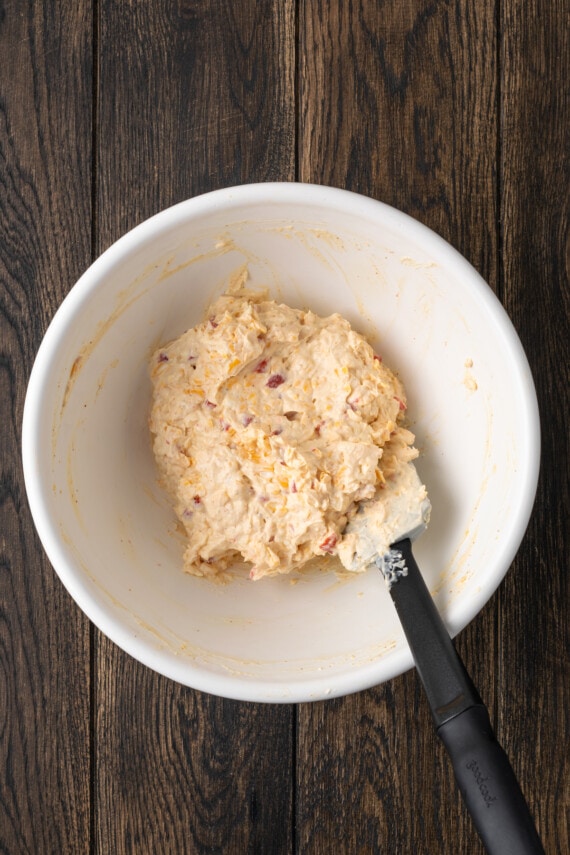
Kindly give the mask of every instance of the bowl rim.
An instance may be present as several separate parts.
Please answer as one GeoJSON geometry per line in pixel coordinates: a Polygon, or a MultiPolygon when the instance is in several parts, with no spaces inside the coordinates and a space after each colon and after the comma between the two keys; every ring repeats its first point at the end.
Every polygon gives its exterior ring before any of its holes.
{"type": "Polygon", "coordinates": [[[42,407],[52,365],[65,332],[90,296],[114,265],[136,251],[138,247],[184,220],[190,221],[221,209],[240,209],[259,204],[305,204],[310,206],[342,209],[345,214],[365,219],[389,219],[394,229],[407,234],[422,247],[429,243],[430,251],[441,257],[467,279],[500,331],[517,368],[518,396],[524,415],[521,429],[528,451],[521,467],[522,490],[513,517],[514,521],[500,545],[500,571],[478,594],[474,592],[462,609],[454,634],[464,628],[491,598],[507,573],[520,546],[531,516],[539,478],[541,437],[537,396],[527,356],[513,324],[501,302],[490,287],[463,255],[434,231],[409,215],[379,200],[351,191],[325,185],[296,182],[263,182],[227,187],[191,197],[156,213],[122,235],[95,259],[70,289],[53,316],[38,349],[28,382],[23,411],[21,448],[25,488],[33,520],[46,554],[56,574],[78,606],[105,635],[136,660],[180,684],[223,697],[252,702],[304,702],[341,696],[372,687],[401,674],[413,666],[413,659],[407,646],[391,654],[389,662],[377,661],[333,676],[270,681],[237,677],[201,669],[188,660],[176,661],[155,648],[140,634],[136,636],[94,599],[80,567],[71,560],[50,520],[48,491],[39,478],[38,455],[42,407]]]}

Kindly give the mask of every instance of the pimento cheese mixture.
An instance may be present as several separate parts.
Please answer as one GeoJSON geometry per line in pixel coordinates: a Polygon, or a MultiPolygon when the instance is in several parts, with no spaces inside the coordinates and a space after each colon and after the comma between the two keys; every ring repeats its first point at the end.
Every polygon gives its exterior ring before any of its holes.
{"type": "Polygon", "coordinates": [[[271,301],[266,293],[243,288],[243,278],[212,304],[202,322],[152,355],[153,399],[150,420],[155,455],[163,484],[173,498],[175,509],[187,535],[183,568],[194,575],[216,576],[241,560],[251,564],[251,579],[287,573],[302,566],[318,555],[342,555],[343,530],[363,500],[382,495],[382,485],[416,456],[413,434],[402,425],[407,402],[401,382],[360,335],[338,313],[325,318],[271,301]]]}

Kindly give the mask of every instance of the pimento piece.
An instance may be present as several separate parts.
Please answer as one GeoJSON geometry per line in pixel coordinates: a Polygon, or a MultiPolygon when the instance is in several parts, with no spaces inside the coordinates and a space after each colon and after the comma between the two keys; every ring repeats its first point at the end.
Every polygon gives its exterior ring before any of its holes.
{"type": "Polygon", "coordinates": [[[322,551],[329,554],[334,554],[334,549],[338,541],[338,535],[335,533],[330,533],[324,540],[320,545],[319,548],[322,551]]]}
{"type": "Polygon", "coordinates": [[[168,362],[169,358],[167,354],[163,352],[160,352],[157,359],[158,363],[161,363],[168,362]]]}
{"type": "Polygon", "coordinates": [[[199,504],[201,503],[201,498],[197,493],[193,498],[194,504],[198,505],[199,504]]]}
{"type": "Polygon", "coordinates": [[[397,396],[393,396],[394,399],[399,402],[399,407],[400,411],[405,411],[407,408],[406,404],[397,396]]]}
{"type": "Polygon", "coordinates": [[[268,360],[266,359],[262,359],[257,365],[254,369],[255,374],[256,373],[265,373],[267,370],[268,364],[268,360]]]}
{"type": "Polygon", "coordinates": [[[269,378],[266,384],[267,387],[272,388],[276,388],[285,382],[285,378],[280,374],[272,374],[269,378]]]}
{"type": "Polygon", "coordinates": [[[373,356],[373,359],[381,363],[382,363],[382,357],[379,355],[375,353],[373,356]]]}
{"type": "Polygon", "coordinates": [[[217,328],[219,324],[215,320],[215,316],[211,316],[209,319],[209,322],[212,327],[213,328],[217,328]]]}
{"type": "Polygon", "coordinates": [[[216,403],[206,400],[205,403],[206,406],[212,409],[217,407],[216,403]]]}

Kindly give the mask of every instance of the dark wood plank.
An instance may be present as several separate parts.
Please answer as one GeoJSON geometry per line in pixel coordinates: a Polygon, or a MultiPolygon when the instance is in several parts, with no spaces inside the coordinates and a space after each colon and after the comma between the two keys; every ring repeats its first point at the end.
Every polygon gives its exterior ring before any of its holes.
{"type": "MultiPolygon", "coordinates": [[[[452,6],[442,2],[303,3],[300,24],[300,178],[341,186],[371,195],[410,213],[455,245],[494,287],[497,283],[497,180],[495,162],[498,130],[496,57],[498,40],[494,8],[485,2],[462,2],[452,6]]],[[[299,712],[297,823],[299,851],[305,853],[338,852],[483,852],[460,800],[447,759],[437,740],[414,672],[377,689],[317,707],[301,705],[299,712]]],[[[498,603],[495,599],[459,637],[458,646],[492,712],[496,706],[494,675],[498,603]]]]}
{"type": "Polygon", "coordinates": [[[480,0],[464,0],[452,6],[441,0],[387,0],[382,4],[361,0],[355,3],[303,2],[300,15],[300,178],[352,189],[379,199],[409,213],[452,242],[495,287],[497,182],[495,160],[497,141],[497,37],[494,7],[480,0]]]}
{"type": "Polygon", "coordinates": [[[566,1],[527,3],[523,11],[516,2],[504,3],[502,27],[504,34],[501,87],[504,118],[501,141],[504,283],[504,300],[522,339],[534,374],[541,413],[542,443],[541,475],[535,508],[523,547],[500,592],[505,619],[500,624],[501,724],[505,744],[511,747],[521,782],[535,814],[548,853],[570,852],[570,756],[566,745],[569,729],[569,578],[567,570],[570,493],[568,426],[570,273],[568,247],[570,228],[570,162],[567,151],[570,134],[570,33],[566,1]]]}
{"type": "Polygon", "coordinates": [[[201,853],[290,852],[291,804],[289,794],[292,778],[290,763],[292,752],[291,708],[240,703],[198,693],[170,683],[143,667],[134,667],[106,643],[101,650],[97,731],[100,737],[97,758],[99,797],[97,806],[98,852],[201,853]]]}
{"type": "Polygon", "coordinates": [[[140,4],[127,4],[114,0],[101,0],[99,130],[99,246],[103,247],[143,219],[180,200],[221,187],[253,181],[293,180],[295,167],[294,40],[293,1],[228,4],[217,0],[178,0],[177,4],[163,0],[140,4]]]}
{"type": "MultiPolygon", "coordinates": [[[[101,3],[98,117],[98,249],[103,249],[126,229],[162,208],[200,192],[240,182],[294,178],[294,23],[292,2],[196,2],[127,4],[105,0],[101,3]]],[[[288,853],[292,850],[293,708],[250,705],[218,699],[182,688],[144,669],[99,635],[97,643],[97,851],[117,853],[288,853]]]]}
{"type": "Polygon", "coordinates": [[[0,5],[0,391],[2,417],[0,423],[0,850],[4,853],[78,853],[88,851],[90,830],[89,625],[62,587],[43,554],[28,511],[20,462],[20,429],[26,384],[35,354],[49,320],[69,287],[90,261],[91,241],[91,4],[77,0],[52,4],[23,4],[10,0],[0,5]]]}

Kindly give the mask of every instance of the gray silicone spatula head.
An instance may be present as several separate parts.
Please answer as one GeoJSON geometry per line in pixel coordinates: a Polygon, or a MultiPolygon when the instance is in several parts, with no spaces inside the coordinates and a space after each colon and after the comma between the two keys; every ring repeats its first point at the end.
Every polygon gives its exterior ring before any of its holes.
{"type": "Polygon", "coordinates": [[[362,570],[389,553],[391,545],[405,538],[413,540],[423,532],[428,524],[431,511],[431,505],[424,487],[412,462],[407,462],[400,471],[397,478],[390,480],[377,492],[376,496],[362,503],[358,512],[345,528],[338,555],[347,570],[356,571],[362,570]]]}

